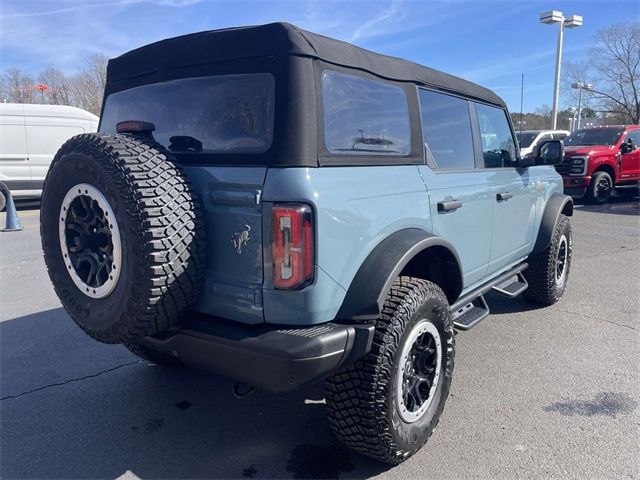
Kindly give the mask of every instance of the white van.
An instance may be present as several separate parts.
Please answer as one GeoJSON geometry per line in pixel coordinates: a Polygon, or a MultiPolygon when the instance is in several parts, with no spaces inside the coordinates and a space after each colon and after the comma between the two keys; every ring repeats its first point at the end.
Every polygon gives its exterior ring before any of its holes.
{"type": "MultiPolygon", "coordinates": [[[[81,133],[97,131],[99,117],[76,107],[53,105],[0,103],[0,181],[5,183],[15,198],[40,198],[44,180],[51,162],[56,152],[67,139],[81,133]]],[[[4,203],[0,198],[0,205],[4,203]]]]}

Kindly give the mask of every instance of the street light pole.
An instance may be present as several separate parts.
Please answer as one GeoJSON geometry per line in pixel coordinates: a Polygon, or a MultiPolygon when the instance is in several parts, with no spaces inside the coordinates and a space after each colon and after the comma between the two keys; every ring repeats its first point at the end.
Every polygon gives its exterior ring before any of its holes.
{"type": "Polygon", "coordinates": [[[592,84],[588,83],[579,82],[571,83],[571,88],[579,90],[578,113],[577,124],[577,129],[580,129],[581,120],[582,100],[582,90],[590,91],[594,90],[592,84]]]}
{"type": "Polygon", "coordinates": [[[540,14],[540,23],[550,24],[557,23],[559,24],[557,44],[555,72],[553,99],[551,117],[551,128],[555,130],[557,126],[558,102],[560,85],[562,52],[563,44],[563,33],[564,27],[571,28],[582,26],[583,17],[578,15],[573,15],[569,18],[565,18],[562,12],[554,10],[540,14]]]}
{"type": "Polygon", "coordinates": [[[576,108],[571,106],[567,109],[571,114],[571,118],[569,119],[570,123],[570,126],[569,131],[572,133],[574,130],[575,120],[575,116],[576,108]]]}
{"type": "Polygon", "coordinates": [[[553,98],[551,117],[552,126],[551,127],[554,131],[557,127],[557,113],[560,84],[561,68],[564,24],[564,17],[563,21],[559,22],[556,57],[555,74],[553,98]]]}
{"type": "Polygon", "coordinates": [[[577,129],[580,129],[581,120],[582,102],[582,89],[579,89],[579,99],[578,103],[577,122],[577,129]]]}

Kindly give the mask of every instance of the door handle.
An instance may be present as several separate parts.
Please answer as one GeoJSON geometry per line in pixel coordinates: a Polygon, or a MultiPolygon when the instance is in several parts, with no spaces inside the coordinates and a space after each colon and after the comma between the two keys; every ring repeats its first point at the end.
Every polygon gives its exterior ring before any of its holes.
{"type": "Polygon", "coordinates": [[[439,202],[438,201],[437,205],[438,212],[444,212],[453,211],[458,209],[462,207],[462,202],[458,200],[451,200],[453,201],[439,202]]]}
{"type": "Polygon", "coordinates": [[[501,192],[503,193],[499,193],[496,195],[497,201],[505,201],[513,197],[513,194],[509,192],[501,192]]]}

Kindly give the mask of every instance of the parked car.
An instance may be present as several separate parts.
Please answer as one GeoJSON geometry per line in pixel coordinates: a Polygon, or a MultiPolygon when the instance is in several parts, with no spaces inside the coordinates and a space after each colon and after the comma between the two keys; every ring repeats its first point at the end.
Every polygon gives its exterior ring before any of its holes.
{"type": "Polygon", "coordinates": [[[584,196],[587,200],[596,203],[604,203],[608,201],[614,189],[629,187],[637,187],[640,181],[640,125],[629,125],[627,126],[606,126],[577,130],[565,139],[565,161],[560,165],[556,165],[556,170],[562,175],[565,193],[578,197],[584,196]]]}
{"type": "Polygon", "coordinates": [[[56,152],[66,140],[78,134],[97,131],[99,117],[78,108],[56,105],[0,103],[0,180],[6,184],[14,197],[21,198],[39,198],[47,171],[56,152]]]}
{"type": "Polygon", "coordinates": [[[281,393],[326,378],[326,400],[330,426],[345,444],[384,463],[399,464],[423,446],[436,426],[447,398],[454,368],[455,329],[468,330],[490,314],[484,294],[491,290],[512,299],[523,292],[530,301],[549,306],[563,297],[571,268],[573,200],[562,193],[562,180],[551,165],[562,161],[562,142],[556,139],[540,145],[533,160],[521,160],[506,104],[496,93],[469,82],[401,59],[381,55],[282,23],[204,32],[156,42],[109,61],[100,133],[79,135],[66,142],[57,153],[44,185],[41,226],[44,255],[52,283],[67,312],[89,336],[106,343],[125,343],[135,354],[161,364],[176,362],[227,375],[242,383],[281,393]]]}
{"type": "Polygon", "coordinates": [[[537,145],[543,142],[554,139],[559,140],[564,140],[571,132],[564,130],[528,130],[526,131],[520,131],[516,132],[516,136],[520,149],[520,155],[524,158],[533,155],[536,150],[537,145]]]}

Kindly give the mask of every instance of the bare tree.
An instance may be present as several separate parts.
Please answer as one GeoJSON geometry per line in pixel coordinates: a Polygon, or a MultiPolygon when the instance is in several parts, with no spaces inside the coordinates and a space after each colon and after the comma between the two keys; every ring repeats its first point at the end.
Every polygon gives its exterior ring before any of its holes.
{"type": "Polygon", "coordinates": [[[593,99],[592,108],[609,114],[609,119],[614,119],[622,123],[640,123],[640,22],[633,22],[614,25],[599,31],[596,36],[594,45],[590,54],[588,63],[569,63],[565,69],[567,81],[564,87],[569,87],[572,82],[592,83],[594,89],[585,97],[593,99]]]}
{"type": "Polygon", "coordinates": [[[533,115],[531,115],[531,128],[536,130],[541,129],[548,129],[551,122],[551,109],[548,105],[544,104],[543,105],[535,109],[533,115]]]}
{"type": "Polygon", "coordinates": [[[85,60],[85,65],[76,74],[68,76],[58,69],[54,68],[48,68],[39,74],[36,81],[32,75],[24,73],[17,69],[10,69],[0,76],[0,101],[20,103],[44,103],[76,106],[99,115],[106,81],[106,68],[108,60],[104,55],[92,55],[85,60]]]}
{"type": "Polygon", "coordinates": [[[103,95],[106,82],[106,68],[108,60],[104,55],[94,55],[86,59],[86,67],[69,79],[70,89],[73,98],[74,104],[97,115],[101,114],[100,113],[103,95]]]}
{"type": "Polygon", "coordinates": [[[525,113],[521,115],[520,113],[512,113],[513,124],[518,131],[547,129],[550,122],[550,114],[551,110],[548,105],[543,105],[535,109],[534,113],[525,113]]]}
{"type": "Polygon", "coordinates": [[[36,103],[38,100],[36,86],[34,79],[31,75],[24,73],[18,69],[11,68],[5,72],[1,77],[1,81],[0,85],[1,91],[0,95],[2,99],[9,102],[22,103],[36,103]]]}
{"type": "Polygon", "coordinates": [[[69,79],[59,70],[55,68],[48,68],[37,77],[44,89],[48,103],[56,105],[70,105],[71,101],[69,79]]]}
{"type": "MultiPolygon", "coordinates": [[[[582,62],[578,61],[571,61],[569,60],[564,62],[562,67],[564,80],[562,86],[565,99],[569,106],[576,107],[578,104],[579,93],[577,89],[570,88],[573,83],[582,83],[587,84],[593,81],[592,77],[593,73],[590,69],[590,63],[587,61],[582,62]]],[[[587,101],[590,97],[584,90],[582,97],[583,102],[587,101]]]]}

